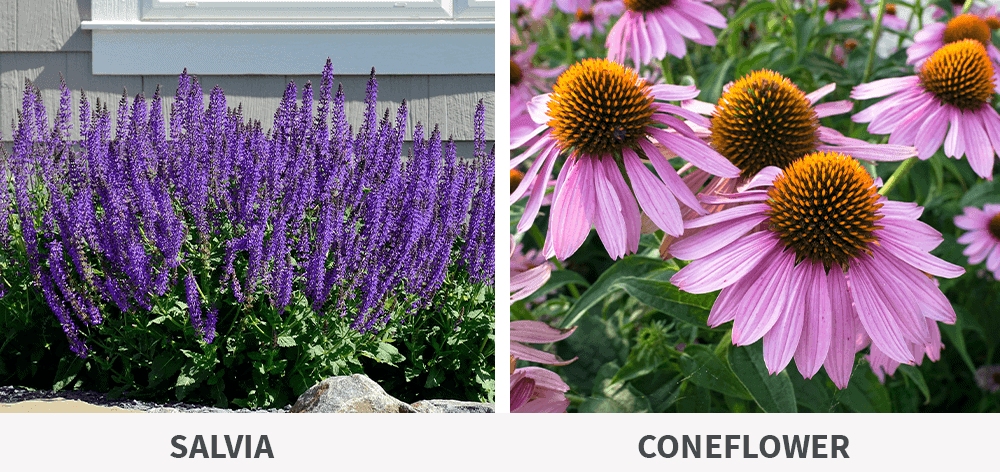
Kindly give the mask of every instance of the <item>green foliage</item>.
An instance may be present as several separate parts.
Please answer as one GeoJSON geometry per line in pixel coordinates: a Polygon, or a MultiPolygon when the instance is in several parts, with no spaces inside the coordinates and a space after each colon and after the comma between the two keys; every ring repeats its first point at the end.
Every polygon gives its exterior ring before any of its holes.
{"type": "Polygon", "coordinates": [[[227,408],[279,408],[293,403],[302,392],[328,376],[365,373],[403,401],[436,398],[494,401],[494,343],[495,303],[494,288],[467,283],[453,273],[428,309],[419,310],[403,323],[392,323],[377,334],[362,334],[351,328],[349,318],[332,315],[318,316],[301,294],[296,294],[283,314],[279,315],[265,298],[240,308],[235,302],[221,304],[215,342],[207,345],[191,325],[181,289],[171,297],[162,297],[149,313],[108,313],[103,324],[90,328],[85,334],[94,351],[84,360],[71,353],[61,329],[40,295],[28,289],[0,300],[0,329],[5,334],[0,345],[0,384],[13,384],[42,389],[64,390],[85,389],[108,392],[110,396],[161,401],[181,401],[227,408]]]}

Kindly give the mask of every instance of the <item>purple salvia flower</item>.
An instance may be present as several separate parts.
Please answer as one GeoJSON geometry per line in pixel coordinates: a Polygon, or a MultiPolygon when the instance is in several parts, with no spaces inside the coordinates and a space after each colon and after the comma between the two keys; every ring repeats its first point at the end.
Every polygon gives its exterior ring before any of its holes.
{"type": "Polygon", "coordinates": [[[37,279],[40,287],[48,305],[59,322],[69,342],[71,351],[78,355],[80,358],[85,359],[90,351],[83,340],[79,329],[69,313],[65,304],[56,292],[51,279],[47,272],[42,272],[37,279]]]}
{"type": "Polygon", "coordinates": [[[188,271],[184,281],[185,285],[186,303],[188,307],[189,315],[192,325],[206,343],[211,343],[215,336],[215,317],[210,311],[204,318],[201,307],[201,296],[194,276],[191,271],[188,271]]]}

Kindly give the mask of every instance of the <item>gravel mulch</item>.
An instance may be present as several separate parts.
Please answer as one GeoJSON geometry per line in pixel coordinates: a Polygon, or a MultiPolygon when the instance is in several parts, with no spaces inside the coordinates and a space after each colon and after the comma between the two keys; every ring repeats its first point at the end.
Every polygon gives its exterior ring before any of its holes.
{"type": "Polygon", "coordinates": [[[62,398],[68,400],[76,400],[97,406],[110,407],[154,413],[286,413],[291,408],[291,404],[283,409],[226,409],[183,403],[184,402],[157,403],[125,398],[111,399],[104,394],[90,391],[62,391],[58,392],[33,390],[10,386],[0,386],[0,403],[16,403],[26,401],[62,398]]]}

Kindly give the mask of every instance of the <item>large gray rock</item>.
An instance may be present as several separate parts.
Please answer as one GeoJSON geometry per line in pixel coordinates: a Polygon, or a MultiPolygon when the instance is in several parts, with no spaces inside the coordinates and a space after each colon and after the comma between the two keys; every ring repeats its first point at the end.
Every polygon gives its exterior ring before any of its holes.
{"type": "Polygon", "coordinates": [[[412,406],[417,412],[424,413],[495,413],[495,408],[492,403],[483,403],[448,400],[423,400],[412,404],[412,406]]]}
{"type": "Polygon", "coordinates": [[[310,388],[300,396],[290,412],[295,413],[416,413],[415,409],[409,405],[389,395],[375,382],[360,373],[349,376],[339,376],[328,378],[310,388]]]}
{"type": "Polygon", "coordinates": [[[427,400],[419,401],[411,405],[403,402],[389,395],[374,381],[362,374],[356,374],[349,376],[330,377],[315,385],[302,394],[289,412],[294,413],[495,413],[494,404],[447,400],[427,400]]]}

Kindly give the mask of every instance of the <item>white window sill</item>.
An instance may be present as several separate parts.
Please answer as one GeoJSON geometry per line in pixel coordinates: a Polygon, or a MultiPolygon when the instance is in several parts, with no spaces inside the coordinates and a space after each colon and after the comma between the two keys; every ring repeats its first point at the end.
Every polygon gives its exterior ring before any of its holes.
{"type": "Polygon", "coordinates": [[[322,21],[83,21],[82,28],[93,31],[93,74],[98,75],[177,75],[185,68],[192,74],[217,75],[318,75],[328,57],[332,58],[335,74],[368,74],[373,66],[379,74],[421,75],[426,74],[494,74],[494,20],[455,19],[429,20],[322,21]]]}

